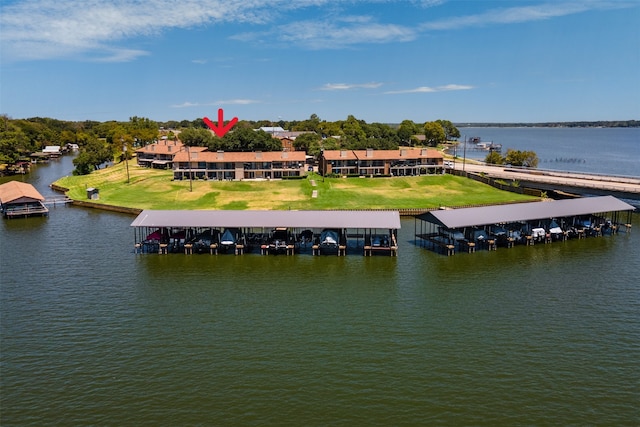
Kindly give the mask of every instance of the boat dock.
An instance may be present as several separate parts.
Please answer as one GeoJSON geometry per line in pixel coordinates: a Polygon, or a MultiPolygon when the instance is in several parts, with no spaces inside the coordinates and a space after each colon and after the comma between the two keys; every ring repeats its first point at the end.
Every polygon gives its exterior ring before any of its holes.
{"type": "Polygon", "coordinates": [[[550,243],[556,241],[565,241],[571,238],[581,239],[591,236],[596,237],[605,234],[614,234],[620,231],[631,232],[631,216],[635,207],[612,196],[600,196],[575,199],[521,203],[505,205],[431,211],[417,216],[415,220],[415,236],[419,245],[450,256],[458,252],[472,253],[478,249],[496,250],[499,246],[509,248],[519,244],[531,246],[537,243],[550,243]]]}
{"type": "Polygon", "coordinates": [[[186,211],[168,210],[143,210],[131,224],[134,229],[134,249],[136,253],[151,253],[164,254],[175,253],[216,255],[226,253],[238,255],[248,253],[293,255],[299,253],[307,253],[311,255],[329,255],[344,256],[355,252],[369,257],[376,254],[396,256],[398,251],[397,232],[400,228],[400,216],[398,211],[227,211],[205,210],[186,211]]]}
{"type": "Polygon", "coordinates": [[[44,216],[48,215],[49,210],[44,204],[45,198],[37,191],[33,185],[18,181],[10,181],[0,185],[0,210],[5,218],[21,218],[33,216],[44,216]]]}

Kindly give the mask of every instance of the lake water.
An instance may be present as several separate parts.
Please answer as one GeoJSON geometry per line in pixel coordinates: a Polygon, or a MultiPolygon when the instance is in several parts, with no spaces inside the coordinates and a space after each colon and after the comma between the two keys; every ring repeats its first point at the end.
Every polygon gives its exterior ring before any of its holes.
{"type": "MultiPolygon", "coordinates": [[[[640,176],[640,128],[527,128],[470,127],[459,128],[461,135],[460,142],[464,142],[465,138],[480,137],[482,141],[502,144],[502,154],[506,155],[507,149],[535,152],[539,159],[539,168],[605,174],[640,176]]],[[[469,143],[466,158],[484,160],[488,152],[473,150],[475,145],[469,143]]],[[[457,150],[457,154],[460,159],[465,156],[464,145],[462,144],[457,150]]]]}
{"type": "MultiPolygon", "coordinates": [[[[634,214],[633,233],[447,257],[414,246],[414,220],[402,220],[399,257],[325,256],[133,255],[132,216],[58,205],[47,218],[0,221],[0,418],[1,425],[558,425],[638,425],[640,421],[640,219],[634,214]]],[[[29,178],[46,195],[48,184],[71,170],[69,157],[36,169],[29,178]]]]}

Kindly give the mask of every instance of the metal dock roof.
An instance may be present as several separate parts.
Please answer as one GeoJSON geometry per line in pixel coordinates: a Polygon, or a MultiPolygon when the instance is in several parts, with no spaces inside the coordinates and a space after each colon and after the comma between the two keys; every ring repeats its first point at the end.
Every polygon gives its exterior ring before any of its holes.
{"type": "Polygon", "coordinates": [[[401,229],[399,211],[393,211],[265,211],[202,210],[143,210],[131,224],[132,227],[227,227],[232,228],[255,227],[275,228],[279,227],[302,228],[366,228],[401,229]]]}
{"type": "Polygon", "coordinates": [[[612,196],[601,196],[562,200],[513,204],[460,209],[432,211],[418,216],[418,219],[444,226],[450,229],[504,223],[508,223],[541,219],[554,218],[610,212],[633,210],[636,208],[612,196]]]}

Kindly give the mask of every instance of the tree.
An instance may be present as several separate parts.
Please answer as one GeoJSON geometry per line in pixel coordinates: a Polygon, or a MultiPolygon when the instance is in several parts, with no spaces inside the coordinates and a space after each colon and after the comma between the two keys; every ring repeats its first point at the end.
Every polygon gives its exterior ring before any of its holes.
{"type": "Polygon", "coordinates": [[[291,127],[291,131],[310,131],[317,132],[320,124],[320,119],[316,114],[312,114],[308,120],[297,122],[291,127]]]}
{"type": "Polygon", "coordinates": [[[360,123],[353,115],[349,115],[346,121],[343,122],[341,126],[342,132],[346,139],[345,144],[350,148],[355,149],[362,148],[366,148],[366,142],[367,136],[360,123]]]}
{"type": "Polygon", "coordinates": [[[513,166],[517,166],[526,167],[536,168],[538,164],[538,159],[536,153],[532,151],[524,151],[518,150],[508,149],[506,155],[504,159],[504,163],[509,164],[513,166]]]}
{"type": "Polygon", "coordinates": [[[25,133],[5,116],[2,116],[3,124],[0,130],[0,163],[15,163],[21,157],[30,154],[33,148],[28,139],[25,133]]]}
{"type": "Polygon", "coordinates": [[[436,147],[440,143],[446,140],[445,132],[443,128],[439,123],[435,122],[427,122],[424,124],[425,140],[428,146],[436,147]]]}
{"type": "Polygon", "coordinates": [[[159,130],[159,124],[147,118],[144,118],[135,116],[130,118],[128,128],[135,141],[140,145],[144,146],[151,143],[157,139],[159,130]]]}
{"type": "Polygon", "coordinates": [[[321,149],[324,150],[336,150],[341,148],[341,142],[337,139],[331,137],[329,138],[323,139],[321,143],[321,149]]]}
{"type": "Polygon", "coordinates": [[[342,130],[339,122],[332,122],[322,121],[318,126],[318,130],[322,137],[325,138],[337,136],[342,136],[343,134],[342,130]]]}
{"type": "Polygon", "coordinates": [[[208,147],[214,144],[214,138],[213,134],[209,130],[202,128],[188,128],[179,133],[179,138],[184,145],[189,146],[208,147]]]}
{"type": "Polygon", "coordinates": [[[460,133],[458,129],[453,125],[453,123],[448,120],[442,120],[440,119],[435,121],[440,124],[443,128],[446,136],[446,140],[451,140],[456,139],[460,137],[460,133]]]}
{"type": "Polygon", "coordinates": [[[382,123],[374,122],[364,127],[369,145],[367,148],[381,149],[397,149],[400,142],[397,131],[390,126],[382,123]]]}
{"type": "Polygon", "coordinates": [[[294,148],[299,151],[305,151],[309,155],[315,155],[319,154],[320,150],[321,136],[315,133],[305,133],[296,137],[293,143],[294,148]]]}
{"type": "Polygon", "coordinates": [[[113,153],[111,147],[106,142],[95,137],[91,137],[84,145],[81,149],[79,154],[72,160],[75,167],[73,174],[76,175],[85,175],[91,173],[91,171],[98,169],[101,164],[113,160],[113,153]]]}
{"type": "Polygon", "coordinates": [[[248,127],[240,127],[231,132],[227,133],[219,142],[218,148],[227,151],[282,151],[282,143],[277,138],[273,138],[271,134],[261,130],[255,131],[248,127]]]}
{"type": "Polygon", "coordinates": [[[412,141],[412,136],[420,133],[420,126],[411,120],[405,120],[401,122],[401,123],[397,131],[397,135],[399,139],[402,144],[407,144],[411,145],[412,141]]]}
{"type": "Polygon", "coordinates": [[[485,158],[485,162],[488,164],[494,164],[499,165],[503,164],[504,160],[502,156],[496,151],[490,151],[485,158]]]}
{"type": "Polygon", "coordinates": [[[134,144],[135,139],[133,135],[124,126],[120,126],[113,129],[110,138],[107,139],[107,141],[111,141],[111,150],[115,153],[119,153],[121,160],[130,159],[132,155],[131,150],[134,144]]]}

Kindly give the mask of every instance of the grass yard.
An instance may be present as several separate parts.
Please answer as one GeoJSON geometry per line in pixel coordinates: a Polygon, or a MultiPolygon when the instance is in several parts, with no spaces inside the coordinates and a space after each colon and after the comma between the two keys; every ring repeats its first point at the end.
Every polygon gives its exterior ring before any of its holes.
{"type": "Polygon", "coordinates": [[[404,209],[512,202],[535,199],[529,196],[503,191],[475,181],[450,175],[436,175],[417,177],[371,178],[326,178],[313,174],[306,179],[263,181],[215,181],[193,180],[191,192],[189,180],[172,181],[172,171],[143,168],[129,163],[130,183],[127,183],[125,164],[119,164],[94,172],[87,176],[71,176],[60,179],[55,184],[69,189],[68,196],[77,200],[86,200],[86,189],[90,187],[99,188],[100,199],[96,203],[144,209],[208,209],[231,210],[288,210],[369,209],[404,209]],[[317,190],[318,198],[311,198],[312,190],[317,190]],[[312,186],[311,179],[317,184],[312,186]]]}

